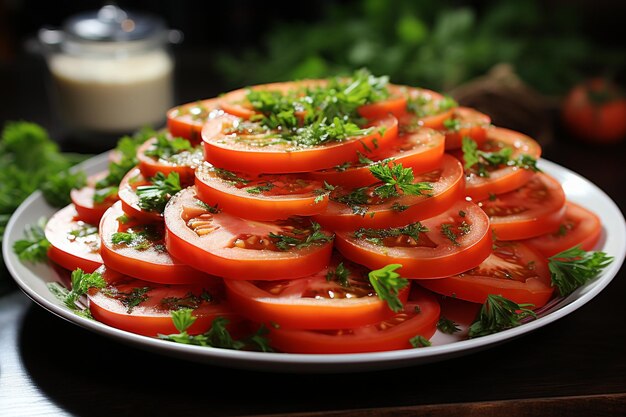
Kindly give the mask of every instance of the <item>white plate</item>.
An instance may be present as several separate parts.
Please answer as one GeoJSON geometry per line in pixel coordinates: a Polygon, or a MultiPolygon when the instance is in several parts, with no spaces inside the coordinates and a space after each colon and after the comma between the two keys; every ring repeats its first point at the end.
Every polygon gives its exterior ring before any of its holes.
{"type": "MultiPolygon", "coordinates": [[[[603,235],[597,249],[607,253],[615,259],[599,277],[539,314],[539,318],[518,327],[476,339],[459,340],[438,332],[433,338],[433,346],[425,348],[373,353],[351,354],[327,354],[323,355],[272,353],[237,351],[178,344],[138,335],[110,327],[104,324],[77,316],[50,293],[46,284],[59,278],[49,265],[21,263],[11,249],[15,241],[22,238],[25,225],[35,223],[41,216],[50,217],[55,211],[45,203],[40,192],[36,192],[24,201],[11,218],[5,232],[3,254],[8,269],[24,292],[38,304],[54,314],[84,328],[140,348],[189,360],[236,368],[282,372],[308,372],[312,373],[362,371],[395,368],[437,361],[488,348],[531,332],[571,313],[588,302],[607,286],[620,269],[626,253],[626,225],[622,214],[614,202],[599,188],[574,172],[546,160],[540,160],[538,166],[561,182],[568,199],[589,208],[599,215],[603,222],[603,235]]],[[[85,162],[82,167],[90,174],[106,169],[107,164],[107,154],[102,154],[85,162]]]]}

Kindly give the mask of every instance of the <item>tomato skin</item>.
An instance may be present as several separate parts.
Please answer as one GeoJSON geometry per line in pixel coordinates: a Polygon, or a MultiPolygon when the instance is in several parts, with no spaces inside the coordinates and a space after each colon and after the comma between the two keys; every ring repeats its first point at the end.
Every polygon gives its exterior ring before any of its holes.
{"type": "MultiPolygon", "coordinates": [[[[327,274],[333,272],[340,261],[347,268],[351,275],[356,273],[366,275],[369,270],[363,267],[336,256],[326,268],[310,276],[288,281],[280,281],[266,288],[257,286],[255,282],[225,279],[228,300],[235,310],[251,320],[283,328],[306,329],[340,329],[377,323],[390,317],[394,314],[387,304],[376,295],[367,278],[358,278],[359,289],[345,289],[335,282],[327,280],[327,274]],[[336,296],[343,291],[349,292],[353,296],[343,298],[336,296]],[[336,297],[323,296],[331,291],[336,297]],[[364,287],[367,294],[362,293],[364,287]]],[[[409,292],[407,287],[397,294],[401,302],[406,302],[409,292]]]]}
{"type": "Polygon", "coordinates": [[[151,184],[151,182],[146,179],[139,168],[135,167],[128,172],[121,181],[119,186],[118,195],[121,201],[122,210],[130,216],[143,221],[151,222],[158,222],[163,220],[162,214],[154,211],[143,210],[139,205],[139,198],[136,193],[137,187],[151,184]]]}
{"type": "Polygon", "coordinates": [[[367,104],[358,108],[359,115],[367,119],[371,120],[383,118],[391,114],[397,117],[401,116],[405,111],[407,101],[405,96],[399,94],[393,95],[393,93],[390,97],[379,102],[367,104]]]}
{"type": "Polygon", "coordinates": [[[105,211],[118,200],[117,194],[109,197],[102,203],[94,203],[94,196],[96,192],[95,185],[101,179],[105,178],[108,174],[108,172],[102,172],[88,177],[86,186],[79,189],[72,189],[70,193],[70,197],[74,205],[80,220],[90,224],[98,224],[105,211]]]}
{"type": "Polygon", "coordinates": [[[480,146],[487,138],[487,130],[492,122],[489,116],[474,109],[465,107],[459,107],[454,109],[451,118],[459,121],[460,126],[458,130],[445,129],[445,150],[461,149],[463,137],[468,137],[475,141],[480,146]]]}
{"type": "Polygon", "coordinates": [[[566,211],[565,203],[566,199],[564,191],[558,181],[544,173],[536,173],[530,181],[518,189],[482,201],[478,203],[489,216],[492,228],[498,240],[518,240],[530,238],[543,234],[548,230],[554,230],[558,228],[566,211]]]}
{"type": "MultiPolygon", "coordinates": [[[[396,141],[389,147],[365,156],[375,162],[393,158],[393,163],[402,164],[404,168],[411,167],[415,174],[436,170],[440,165],[443,157],[445,139],[441,133],[429,128],[420,128],[412,132],[400,135],[396,141]]],[[[356,187],[369,185],[378,181],[369,170],[370,165],[362,164],[353,164],[345,169],[332,168],[308,173],[309,177],[334,185],[339,185],[349,187],[356,187]]]]}
{"type": "Polygon", "coordinates": [[[146,155],[147,151],[154,147],[157,141],[156,137],[148,140],[137,149],[137,158],[139,162],[139,167],[143,176],[147,179],[154,177],[159,172],[166,176],[174,172],[178,174],[181,184],[184,186],[192,184],[194,180],[194,170],[202,163],[204,158],[202,152],[196,151],[193,152],[185,151],[180,154],[180,161],[176,162],[159,159],[146,155]]]}
{"type": "Polygon", "coordinates": [[[407,105],[411,102],[419,99],[424,101],[423,108],[426,114],[422,115],[418,115],[407,106],[404,113],[399,118],[401,126],[413,126],[426,127],[440,130],[444,129],[444,121],[451,117],[453,113],[453,108],[449,108],[442,110],[439,109],[439,104],[444,100],[444,96],[437,92],[428,89],[399,85],[393,85],[389,87],[392,94],[403,94],[407,99],[407,105]]]}
{"type": "Polygon", "coordinates": [[[524,241],[524,243],[541,253],[544,257],[549,257],[578,245],[585,251],[593,250],[600,238],[602,230],[602,226],[600,218],[593,212],[579,205],[568,201],[566,205],[565,213],[559,227],[548,233],[524,241]]]}
{"type": "MultiPolygon", "coordinates": [[[[117,232],[126,230],[118,218],[124,214],[120,201],[107,210],[100,223],[101,245],[101,255],[105,265],[112,269],[138,279],[165,284],[202,284],[213,278],[206,274],[191,267],[173,258],[165,251],[160,251],[153,247],[141,250],[126,246],[122,247],[112,243],[112,235],[117,232]]],[[[130,222],[141,224],[131,218],[130,222]]],[[[154,224],[160,226],[162,221],[154,224]]]]}
{"type": "MultiPolygon", "coordinates": [[[[433,189],[429,196],[425,194],[418,196],[404,196],[392,198],[380,204],[367,206],[368,210],[364,215],[355,214],[350,206],[333,200],[333,192],[328,205],[328,209],[322,214],[314,216],[315,220],[325,227],[331,230],[354,230],[362,227],[369,228],[382,228],[402,226],[412,222],[425,219],[436,215],[446,210],[457,201],[463,198],[464,191],[463,170],[459,162],[449,155],[443,155],[441,167],[436,172],[441,171],[440,180],[434,183],[433,189]],[[408,207],[401,211],[395,210],[393,204],[407,205],[408,207]]],[[[420,179],[420,175],[427,177],[430,173],[415,175],[417,183],[420,179]]]]}
{"type": "Polygon", "coordinates": [[[291,192],[278,193],[275,187],[267,193],[252,194],[243,189],[220,178],[211,172],[212,167],[204,165],[197,168],[195,184],[198,197],[207,204],[213,206],[217,204],[224,211],[247,219],[263,221],[269,221],[288,218],[292,216],[309,216],[321,213],[326,209],[328,202],[328,192],[324,190],[323,183],[306,179],[302,176],[288,175],[274,175],[252,176],[238,173],[236,174],[256,183],[266,181],[272,184],[295,184],[299,180],[307,183],[307,187],[300,192],[291,192]],[[322,194],[314,193],[319,190],[322,194]]]}
{"type": "Polygon", "coordinates": [[[284,144],[259,147],[237,142],[235,137],[231,135],[225,135],[224,131],[234,124],[239,123],[240,119],[231,115],[225,115],[214,119],[205,125],[202,132],[206,161],[221,168],[233,171],[244,171],[250,173],[293,173],[306,172],[329,168],[339,165],[347,160],[355,162],[359,159],[357,151],[362,152],[379,147],[386,147],[396,139],[398,131],[398,121],[393,115],[371,122],[367,127],[373,127],[374,131],[366,135],[349,138],[343,141],[309,148],[290,148],[284,144]],[[245,165],[240,164],[242,160],[246,160],[245,165]],[[382,135],[380,128],[384,128],[382,135]]]}
{"type": "MultiPolygon", "coordinates": [[[[489,177],[481,177],[473,173],[466,175],[466,194],[475,201],[483,200],[494,194],[502,194],[516,189],[522,186],[530,180],[534,175],[533,171],[516,167],[508,167],[503,167],[491,172],[489,177]]],[[[512,130],[496,127],[492,127],[487,130],[487,139],[480,148],[484,148],[491,143],[500,144],[504,146],[513,148],[513,152],[510,158],[514,159],[523,154],[528,155],[538,160],[541,154],[541,147],[535,140],[521,133],[512,130]]],[[[462,160],[462,154],[457,152],[455,155],[462,160]]]]}
{"type": "Polygon", "coordinates": [[[187,188],[177,194],[169,201],[164,213],[166,230],[165,241],[168,252],[175,258],[207,273],[231,279],[243,279],[270,280],[300,278],[317,272],[327,266],[332,250],[332,242],[308,247],[300,250],[279,252],[267,250],[254,250],[236,247],[228,247],[236,238],[235,234],[222,225],[234,224],[247,226],[246,232],[255,228],[264,230],[275,226],[271,224],[248,221],[222,212],[211,217],[210,221],[220,227],[201,237],[193,230],[187,226],[187,218],[208,214],[208,211],[199,205],[194,188],[187,188]]]}
{"type": "Polygon", "coordinates": [[[592,143],[608,144],[620,142],[626,139],[626,98],[616,84],[607,79],[599,78],[592,78],[573,87],[564,99],[561,111],[561,118],[566,128],[579,139],[592,143]]]}
{"type": "Polygon", "coordinates": [[[334,331],[318,331],[275,328],[270,328],[269,338],[273,346],[280,351],[291,353],[325,354],[340,353],[359,353],[396,350],[413,348],[409,341],[413,337],[420,335],[427,339],[434,335],[440,315],[440,307],[434,296],[419,288],[414,287],[403,311],[388,319],[376,324],[350,329],[334,331]]]}
{"type": "Polygon", "coordinates": [[[419,222],[430,231],[425,233],[435,247],[422,246],[414,247],[398,246],[394,247],[380,246],[363,239],[359,239],[354,236],[354,232],[336,231],[336,248],[347,258],[373,269],[381,268],[386,265],[395,263],[404,265],[398,272],[405,278],[427,280],[444,277],[465,271],[476,266],[491,254],[491,233],[489,227],[489,220],[479,207],[470,202],[458,201],[447,211],[439,215],[419,222]],[[445,223],[455,224],[458,220],[460,211],[465,213],[464,219],[470,226],[470,234],[458,238],[459,246],[454,245],[441,231],[441,225],[445,223]]]}
{"type": "Polygon", "coordinates": [[[175,137],[182,137],[189,140],[195,144],[201,143],[201,131],[204,124],[209,120],[224,113],[220,106],[221,100],[217,98],[210,99],[184,104],[173,108],[167,111],[167,128],[171,135],[175,137]]]}
{"type": "Polygon", "coordinates": [[[495,245],[497,249],[485,261],[475,268],[460,274],[440,279],[419,281],[422,286],[443,295],[481,304],[485,302],[488,295],[493,294],[500,295],[519,304],[528,303],[533,304],[534,308],[538,308],[546,304],[553,295],[554,289],[551,285],[551,275],[544,257],[540,254],[521,242],[500,242],[495,245]],[[511,274],[521,271],[525,275],[518,279],[508,278],[509,270],[511,274]],[[512,257],[520,260],[516,263],[506,261],[512,257]]]}
{"type": "Polygon", "coordinates": [[[202,293],[206,291],[211,295],[211,302],[199,299],[199,306],[193,310],[192,315],[197,318],[187,331],[190,335],[194,335],[206,332],[211,326],[213,320],[217,317],[223,317],[229,320],[228,330],[233,331],[242,325],[243,319],[224,301],[222,283],[218,280],[207,282],[203,286],[185,285],[164,285],[135,279],[114,271],[109,268],[103,267],[98,270],[108,284],[105,290],[112,292],[126,292],[134,288],[151,288],[145,294],[147,299],[132,309],[130,313],[121,301],[107,295],[103,290],[91,289],[88,294],[88,306],[95,319],[108,325],[119,329],[146,336],[156,337],[160,334],[179,334],[173,323],[171,315],[172,310],[159,308],[159,304],[168,297],[184,298],[192,294],[199,298],[202,293]]]}
{"type": "Polygon", "coordinates": [[[56,212],[48,221],[44,230],[45,236],[51,245],[48,250],[48,259],[68,270],[73,270],[80,268],[86,272],[92,272],[103,264],[103,260],[99,253],[99,237],[97,231],[86,236],[80,237],[75,237],[70,234],[73,230],[80,230],[83,228],[92,226],[81,221],[77,220],[77,213],[75,207],[71,204],[56,212]]]}

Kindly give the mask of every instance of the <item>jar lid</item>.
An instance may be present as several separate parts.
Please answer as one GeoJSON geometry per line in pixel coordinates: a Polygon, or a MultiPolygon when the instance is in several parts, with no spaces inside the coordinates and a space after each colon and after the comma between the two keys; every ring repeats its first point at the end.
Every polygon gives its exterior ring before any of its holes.
{"type": "Polygon", "coordinates": [[[158,36],[162,36],[166,28],[164,21],[156,16],[143,13],[137,13],[126,11],[113,4],[107,4],[98,10],[78,14],[69,18],[63,25],[64,33],[78,40],[105,42],[122,42],[143,40],[158,36]]]}

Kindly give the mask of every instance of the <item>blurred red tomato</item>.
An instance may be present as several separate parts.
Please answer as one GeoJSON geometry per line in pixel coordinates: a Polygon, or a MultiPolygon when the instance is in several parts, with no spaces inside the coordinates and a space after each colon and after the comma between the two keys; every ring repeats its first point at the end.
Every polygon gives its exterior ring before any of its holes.
{"type": "Polygon", "coordinates": [[[570,132],[585,141],[596,143],[615,143],[626,139],[626,98],[615,83],[603,78],[592,78],[573,87],[564,100],[562,108],[562,119],[565,126],[570,132]]]}

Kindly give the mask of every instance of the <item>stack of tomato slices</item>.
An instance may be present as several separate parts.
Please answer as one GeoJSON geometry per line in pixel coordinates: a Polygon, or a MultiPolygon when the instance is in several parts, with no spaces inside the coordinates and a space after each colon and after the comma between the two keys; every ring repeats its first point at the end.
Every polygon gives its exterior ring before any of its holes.
{"type": "MultiPolygon", "coordinates": [[[[108,286],[89,293],[89,307],[94,318],[115,327],[148,336],[176,333],[170,313],[189,307],[197,319],[188,334],[206,333],[215,317],[227,318],[229,332],[238,336],[265,324],[272,349],[282,352],[319,353],[351,353],[413,348],[417,337],[427,341],[435,334],[441,315],[441,295],[481,305],[491,293],[538,309],[554,296],[546,257],[578,244],[589,250],[597,244],[601,227],[599,218],[583,207],[567,202],[560,183],[534,165],[542,150],[537,142],[521,133],[491,125],[490,117],[430,90],[389,84],[379,87],[382,93],[362,100],[354,113],[332,122],[316,117],[316,108],[293,106],[291,137],[283,126],[272,125],[279,116],[252,92],[304,104],[312,90],[318,96],[330,84],[325,79],[263,85],[176,107],[168,112],[168,131],[139,147],[137,166],[122,179],[117,194],[93,205],[93,186],[73,193],[73,204],[59,211],[48,223],[45,234],[51,243],[50,259],[68,270],[100,271],[108,286]],[[388,299],[377,292],[369,276],[391,265],[400,265],[396,272],[410,281],[394,295],[400,306],[393,309],[388,299]],[[311,138],[305,134],[310,126],[327,129],[319,143],[301,142],[311,138]],[[160,155],[155,149],[173,140],[189,142],[160,155]],[[171,191],[150,194],[165,183],[171,191]]],[[[356,81],[345,79],[327,91],[340,97],[354,91],[356,81]]]]}

